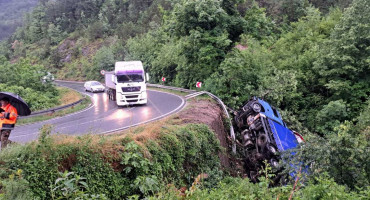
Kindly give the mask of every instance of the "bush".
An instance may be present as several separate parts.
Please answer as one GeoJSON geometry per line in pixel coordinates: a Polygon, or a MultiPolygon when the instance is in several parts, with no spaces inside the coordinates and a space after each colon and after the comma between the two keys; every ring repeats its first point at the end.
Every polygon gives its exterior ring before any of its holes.
{"type": "MultiPolygon", "coordinates": [[[[310,166],[309,171],[309,177],[313,179],[320,177],[321,174],[326,172],[336,183],[344,185],[353,190],[360,188],[365,188],[369,186],[370,175],[368,170],[370,166],[369,157],[370,152],[368,145],[369,132],[363,130],[360,132],[355,132],[359,130],[354,125],[349,122],[340,125],[340,126],[335,129],[336,133],[324,138],[314,135],[306,136],[306,142],[291,159],[293,163],[299,163],[305,166],[310,166]]],[[[291,168],[287,164],[286,168],[291,168]]]]}
{"type": "Polygon", "coordinates": [[[2,190],[6,192],[3,194],[0,193],[0,200],[4,199],[5,200],[9,199],[14,200],[23,200],[31,197],[32,195],[29,188],[28,183],[22,176],[22,170],[16,170],[18,171],[14,173],[16,174],[12,174],[9,176],[9,180],[1,180],[0,183],[0,192],[2,190]]]}
{"type": "MultiPolygon", "coordinates": [[[[206,173],[210,175],[209,186],[219,181],[222,176],[218,155],[220,148],[217,138],[205,125],[187,125],[182,127],[175,126],[161,132],[157,139],[145,141],[140,145],[129,137],[123,139],[110,150],[111,146],[105,147],[103,140],[100,145],[92,145],[92,136],[85,136],[78,138],[73,142],[60,143],[49,136],[52,127],[48,126],[42,129],[39,141],[21,146],[13,146],[0,152],[0,162],[2,166],[0,170],[0,178],[19,186],[18,191],[19,195],[28,194],[33,197],[43,199],[78,197],[83,199],[87,196],[96,198],[123,199],[129,196],[136,197],[142,197],[155,194],[167,184],[174,183],[178,186],[189,186],[195,177],[202,173],[206,173]],[[19,170],[23,170],[22,179],[11,182],[7,176],[11,174],[15,174],[19,170]]],[[[5,195],[16,195],[11,188],[5,187],[5,195]]]]}
{"type": "Polygon", "coordinates": [[[102,22],[98,21],[95,22],[89,25],[88,30],[87,28],[87,33],[89,37],[90,41],[91,39],[92,41],[96,39],[101,38],[103,37],[105,32],[107,31],[104,27],[102,22]]]}
{"type": "Polygon", "coordinates": [[[55,87],[50,83],[43,83],[42,78],[47,75],[47,72],[43,66],[39,65],[35,65],[28,59],[22,59],[16,63],[12,64],[0,58],[0,86],[3,91],[14,92],[12,93],[18,94],[27,102],[32,110],[39,110],[49,108],[54,106],[59,103],[59,94],[55,87]]]}
{"type": "Polygon", "coordinates": [[[70,170],[87,179],[85,181],[89,187],[89,192],[93,194],[104,194],[110,199],[121,199],[127,195],[129,191],[129,183],[126,178],[122,176],[119,172],[115,172],[112,168],[111,165],[102,159],[102,155],[92,150],[87,147],[83,147],[82,149],[76,149],[70,156],[76,155],[75,162],[70,170]]]}
{"type": "Polygon", "coordinates": [[[343,186],[336,183],[331,179],[324,175],[319,178],[314,182],[305,183],[305,186],[298,183],[293,193],[293,185],[289,185],[278,187],[269,187],[269,179],[262,179],[260,183],[256,184],[252,183],[247,179],[235,178],[228,177],[223,180],[213,189],[203,189],[198,186],[193,190],[189,190],[183,193],[172,186],[164,190],[155,197],[152,197],[148,199],[192,199],[196,200],[200,199],[204,200],[231,199],[239,200],[240,199],[251,199],[249,200],[260,199],[272,200],[279,199],[287,199],[291,196],[295,199],[299,199],[303,200],[310,199],[349,199],[353,200],[362,199],[368,199],[370,190],[368,189],[358,192],[350,192],[343,186]]]}
{"type": "MultiPolygon", "coordinates": [[[[157,141],[148,141],[147,147],[152,157],[153,164],[157,172],[155,174],[166,180],[167,183],[172,183],[179,186],[190,185],[197,176],[202,173],[216,174],[219,175],[220,164],[218,156],[218,152],[220,152],[220,147],[219,142],[213,132],[209,130],[207,126],[203,125],[187,125],[187,126],[180,128],[173,133],[166,131],[161,133],[157,141]]],[[[210,182],[215,181],[220,177],[215,176],[213,180],[209,180],[210,182]]]]}

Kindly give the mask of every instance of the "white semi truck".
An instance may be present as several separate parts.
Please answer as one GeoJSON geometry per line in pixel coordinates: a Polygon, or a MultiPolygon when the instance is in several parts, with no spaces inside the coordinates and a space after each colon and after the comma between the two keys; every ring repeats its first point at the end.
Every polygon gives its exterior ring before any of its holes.
{"type": "Polygon", "coordinates": [[[147,104],[146,78],[144,69],[141,61],[120,61],[115,63],[115,67],[114,71],[109,72],[105,72],[105,84],[108,90],[106,90],[110,100],[116,101],[118,106],[122,106],[134,104],[147,104]]]}

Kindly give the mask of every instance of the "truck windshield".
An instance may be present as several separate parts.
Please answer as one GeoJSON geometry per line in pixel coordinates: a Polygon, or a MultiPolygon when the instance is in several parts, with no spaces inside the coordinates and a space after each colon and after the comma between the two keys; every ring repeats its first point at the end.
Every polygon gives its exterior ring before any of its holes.
{"type": "Polygon", "coordinates": [[[118,83],[131,82],[140,82],[144,81],[142,74],[128,74],[126,75],[118,75],[117,77],[117,81],[118,83]]]}

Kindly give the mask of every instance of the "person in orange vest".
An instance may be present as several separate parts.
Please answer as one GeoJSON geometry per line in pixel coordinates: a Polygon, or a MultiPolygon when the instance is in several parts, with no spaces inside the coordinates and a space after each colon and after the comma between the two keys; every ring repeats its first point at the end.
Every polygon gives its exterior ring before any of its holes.
{"type": "Polygon", "coordinates": [[[11,105],[9,99],[5,97],[0,100],[1,107],[0,120],[0,126],[1,130],[0,134],[1,144],[1,149],[5,148],[8,145],[9,141],[8,139],[12,130],[14,129],[15,125],[18,115],[16,108],[11,105]]]}

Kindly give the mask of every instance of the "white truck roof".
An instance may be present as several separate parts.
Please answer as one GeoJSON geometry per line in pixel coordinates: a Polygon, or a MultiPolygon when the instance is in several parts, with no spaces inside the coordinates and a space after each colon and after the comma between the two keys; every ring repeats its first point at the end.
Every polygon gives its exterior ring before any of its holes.
{"type": "Polygon", "coordinates": [[[138,73],[144,72],[144,69],[141,61],[120,61],[115,63],[115,74],[119,74],[125,72],[140,72],[138,73]]]}

